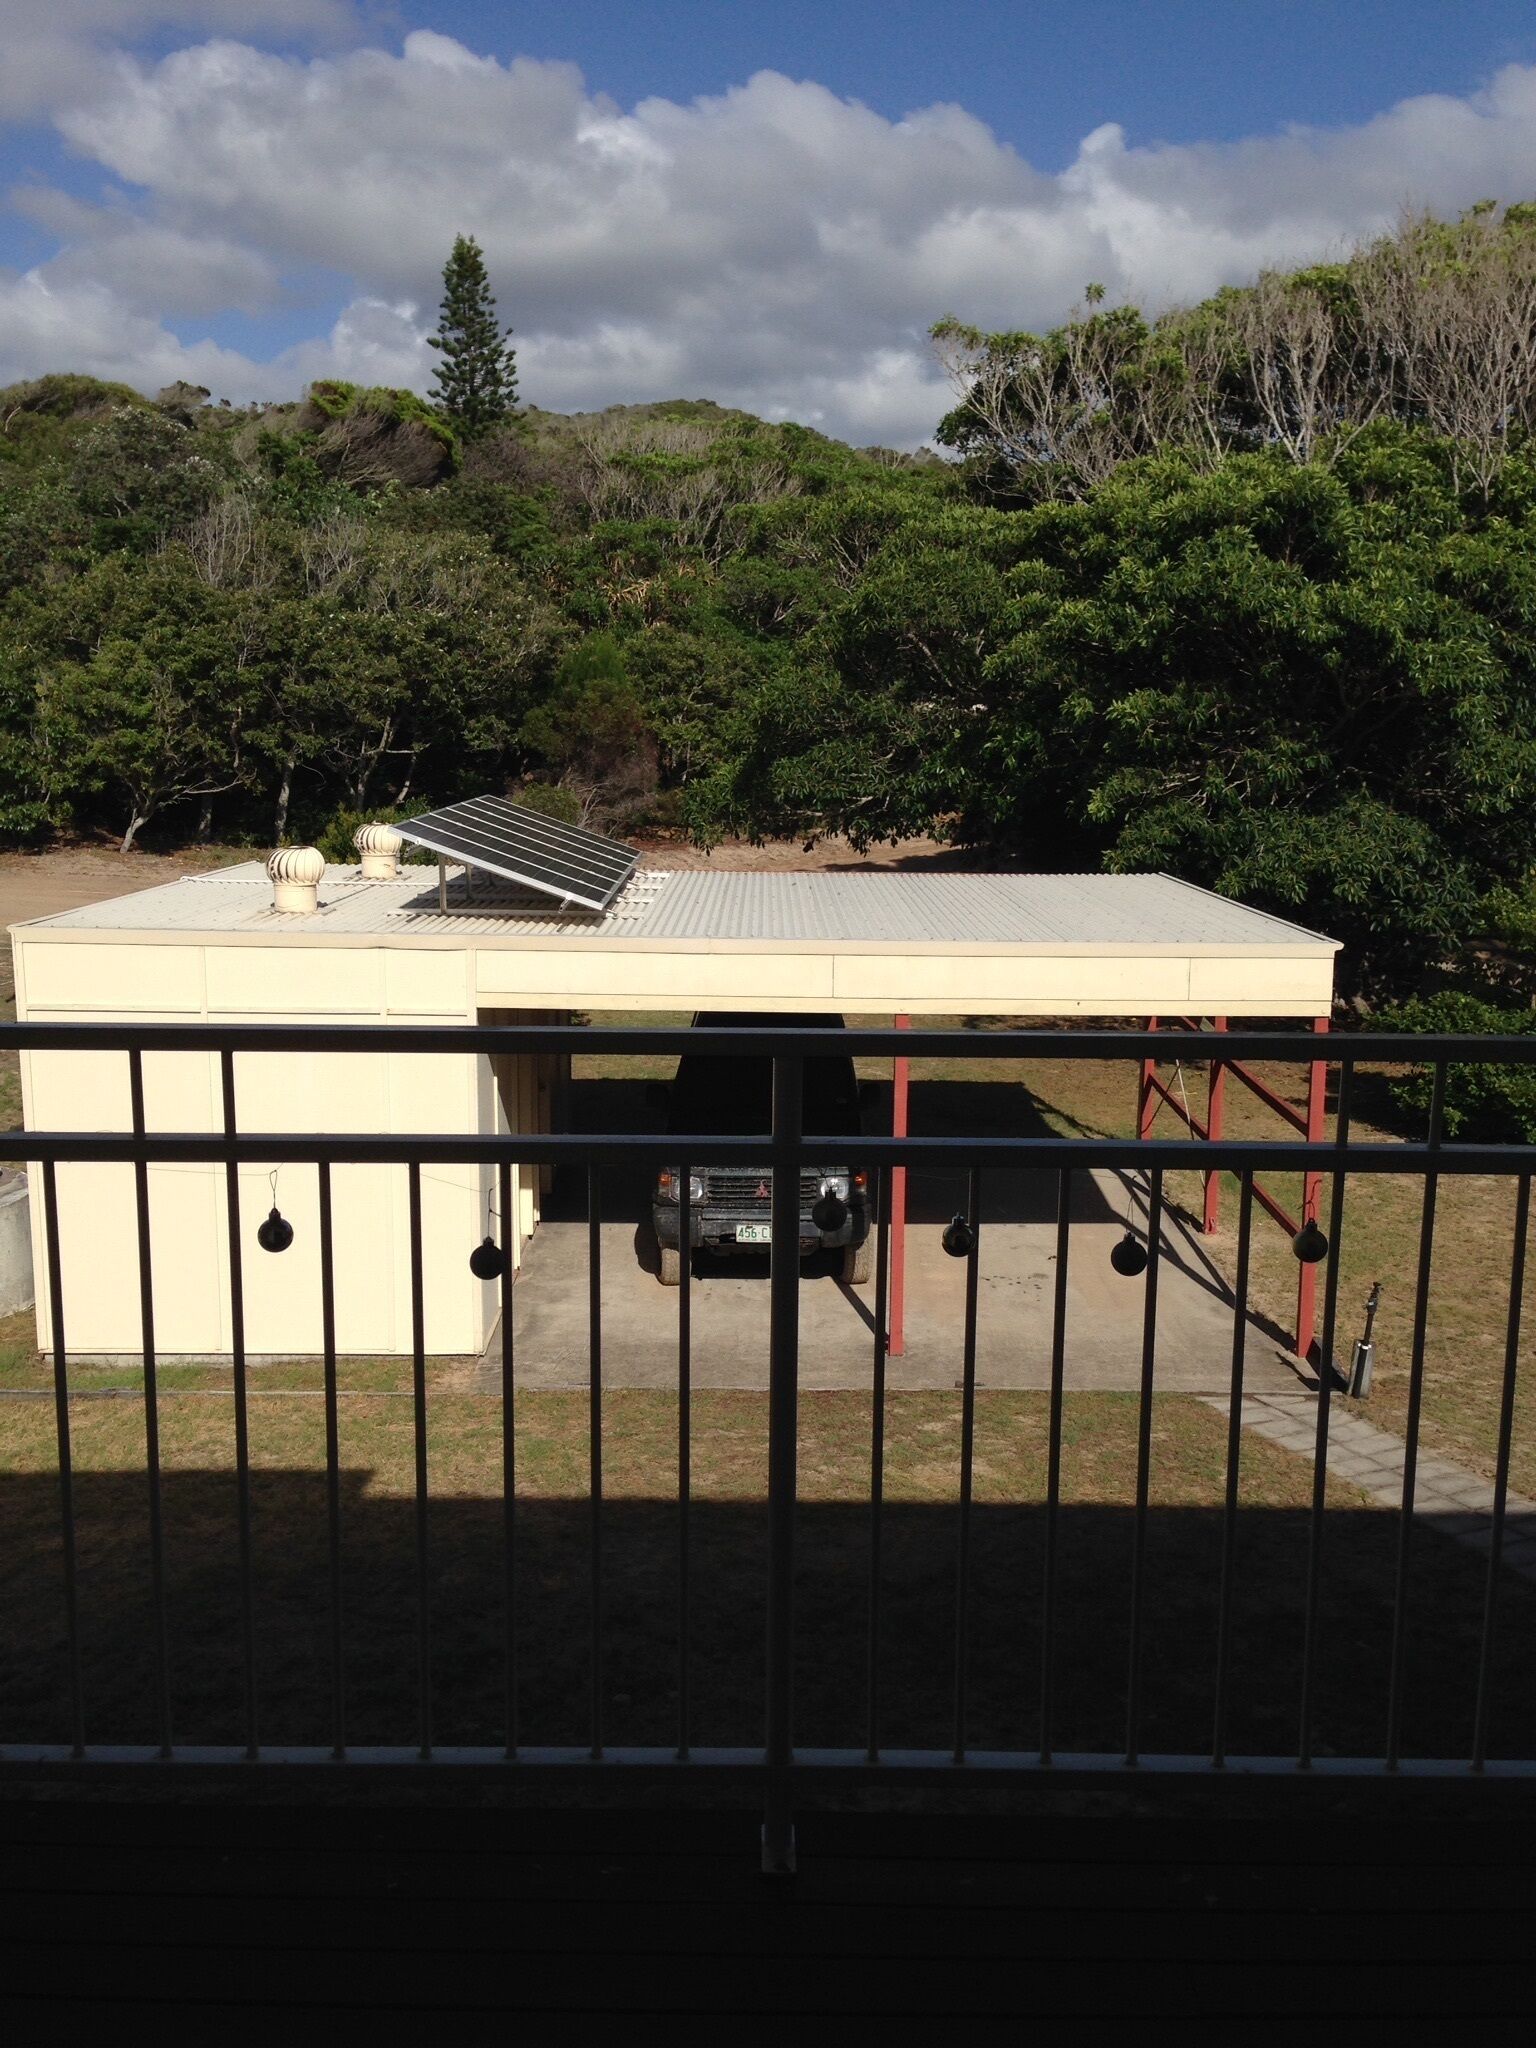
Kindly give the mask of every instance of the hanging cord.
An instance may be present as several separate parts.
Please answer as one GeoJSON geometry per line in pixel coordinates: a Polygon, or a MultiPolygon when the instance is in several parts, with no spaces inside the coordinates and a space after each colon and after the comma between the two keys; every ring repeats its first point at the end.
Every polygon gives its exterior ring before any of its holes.
{"type": "MultiPolygon", "coordinates": [[[[1194,1127],[1184,1077],[1182,1060],[1174,1057],[1174,1073],[1182,1101],[1187,1124],[1192,1133],[1194,1127]]],[[[1132,1210],[1135,1197],[1135,1174],[1127,1174],[1126,1185],[1127,1197],[1124,1224],[1127,1233],[1132,1230],[1132,1210]]],[[[1147,1135],[1151,1135],[1157,1116],[1164,1105],[1164,1097],[1158,1093],[1154,1106],[1153,1115],[1147,1126],[1147,1135]]],[[[1150,1212],[1150,1182],[1147,1186],[1146,1204],[1150,1212]]]]}

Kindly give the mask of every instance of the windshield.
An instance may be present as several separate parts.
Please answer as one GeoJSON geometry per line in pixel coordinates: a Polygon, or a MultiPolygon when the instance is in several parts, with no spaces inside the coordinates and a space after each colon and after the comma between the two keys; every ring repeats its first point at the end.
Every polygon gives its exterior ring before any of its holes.
{"type": "MultiPolygon", "coordinates": [[[[772,1118],[772,1062],[766,1058],[730,1059],[716,1056],[688,1054],[681,1059],[669,1103],[668,1132],[752,1136],[770,1134],[772,1118]]],[[[818,1057],[806,1061],[802,1128],[809,1132],[856,1135],[860,1128],[858,1096],[852,1060],[845,1057],[818,1057]]]]}

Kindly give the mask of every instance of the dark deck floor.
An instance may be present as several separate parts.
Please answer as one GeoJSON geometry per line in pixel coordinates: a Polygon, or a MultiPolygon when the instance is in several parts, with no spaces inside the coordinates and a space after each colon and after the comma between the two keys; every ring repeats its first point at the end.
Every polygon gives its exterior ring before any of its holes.
{"type": "Polygon", "coordinates": [[[159,2016],[206,2021],[319,2012],[820,2018],[1253,2013],[1492,2014],[1531,2008],[1532,1896],[1530,1802],[1453,1817],[1138,1817],[803,1813],[799,1877],[766,1881],[755,1869],[756,1821],[748,1812],[525,1812],[466,1808],[121,1804],[12,1798],[0,1804],[0,2005],[20,2039],[59,2038],[59,2024],[159,2016]]]}

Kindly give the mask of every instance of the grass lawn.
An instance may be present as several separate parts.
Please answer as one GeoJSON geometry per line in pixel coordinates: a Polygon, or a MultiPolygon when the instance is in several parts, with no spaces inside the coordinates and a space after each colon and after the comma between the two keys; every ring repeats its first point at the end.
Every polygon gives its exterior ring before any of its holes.
{"type": "MultiPolygon", "coordinates": [[[[349,1733],[357,1742],[412,1739],[416,1701],[412,1411],[405,1368],[347,1368],[341,1426],[349,1733]]],[[[262,1727],[268,1741],[327,1740],[328,1607],[322,1404],[313,1367],[260,1373],[251,1404],[262,1727]]],[[[604,1403],[604,1708],[608,1741],[669,1742],[676,1735],[676,1401],[661,1392],[619,1391],[604,1403]]],[[[431,1592],[435,1733],[442,1742],[496,1742],[502,1726],[501,1406],[440,1368],[430,1389],[431,1592]]],[[[229,1373],[188,1367],[162,1402],[166,1551],[176,1733],[181,1740],[237,1740],[241,1690],[229,1373]]],[[[883,1737],[891,1745],[948,1743],[954,1654],[959,1395],[903,1393],[889,1401],[882,1661],[883,1737]]],[[[694,1428],[692,1735],[701,1743],[760,1737],[767,1423],[762,1396],[710,1392],[696,1397],[694,1428]]],[[[528,1741],[584,1740],[590,1694],[586,1403],[583,1394],[526,1394],[517,1412],[517,1626],[521,1731],[528,1741]]],[[[1046,1397],[990,1393],[978,1401],[968,1664],[971,1741],[981,1746],[1037,1743],[1046,1397]]],[[[1123,1741],[1137,1411],[1132,1396],[1073,1395],[1066,1410],[1056,1742],[1111,1750],[1123,1741]]],[[[1200,1750],[1210,1739],[1225,1421],[1198,1401],[1174,1395],[1155,1404],[1145,1629],[1146,1747],[1200,1750]]],[[[801,1409],[797,1736],[807,1743],[858,1744],[864,1739],[870,1402],[865,1395],[808,1394],[801,1409]]],[[[127,1391],[72,1403],[88,1733],[122,1740],[152,1735],[143,1409],[127,1391]]],[[[56,1738],[66,1729],[53,1419],[49,1401],[10,1399],[0,1411],[0,1726],[9,1740],[56,1738]]],[[[1230,1746],[1283,1753],[1295,1739],[1309,1468],[1276,1446],[1245,1439],[1230,1746]]],[[[1397,1517],[1335,1486],[1327,1518],[1318,1732],[1322,1752],[1375,1751],[1382,1739],[1397,1517]]],[[[1467,1748],[1484,1571],[1476,1555],[1421,1530],[1414,1541],[1407,1746],[1453,1756],[1467,1748]]],[[[1502,1594],[1496,1751],[1531,1753],[1536,1670],[1536,1589],[1510,1578],[1502,1594]]]]}

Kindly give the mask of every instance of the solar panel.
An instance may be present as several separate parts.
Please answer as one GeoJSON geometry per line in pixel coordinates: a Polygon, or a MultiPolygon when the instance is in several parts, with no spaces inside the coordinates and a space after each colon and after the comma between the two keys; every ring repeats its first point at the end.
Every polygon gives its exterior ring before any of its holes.
{"type": "Polygon", "coordinates": [[[590,910],[605,911],[634,870],[640,857],[634,848],[497,797],[487,796],[460,802],[398,823],[395,828],[403,838],[467,867],[484,871],[590,910]]]}

